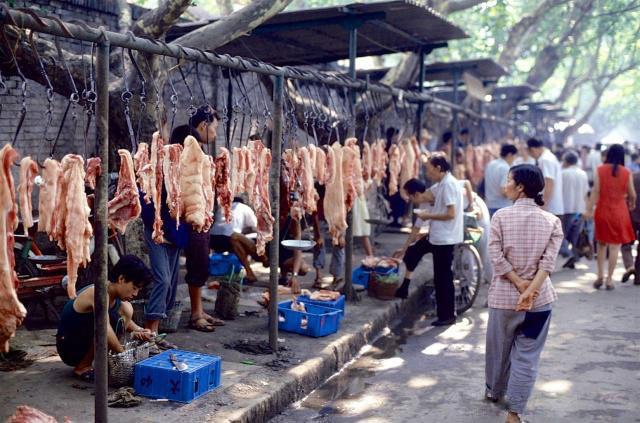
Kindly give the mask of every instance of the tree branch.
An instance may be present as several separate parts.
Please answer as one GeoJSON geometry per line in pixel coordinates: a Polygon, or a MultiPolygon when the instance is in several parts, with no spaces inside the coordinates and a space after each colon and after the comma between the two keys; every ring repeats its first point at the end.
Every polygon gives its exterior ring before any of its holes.
{"type": "Polygon", "coordinates": [[[442,13],[446,15],[469,9],[479,5],[487,2],[489,0],[459,0],[455,1],[451,0],[445,3],[439,10],[442,13]]]}
{"type": "Polygon", "coordinates": [[[156,8],[145,13],[137,20],[132,29],[135,36],[142,36],[153,39],[163,38],[167,32],[175,23],[179,18],[188,8],[192,4],[192,0],[165,0],[156,8]]]}
{"type": "Polygon", "coordinates": [[[240,10],[213,23],[200,28],[176,39],[173,43],[182,45],[186,47],[196,47],[205,50],[213,50],[249,32],[278,13],[286,7],[292,0],[255,0],[240,10]]]}
{"type": "Polygon", "coordinates": [[[515,62],[520,56],[535,30],[548,12],[552,9],[569,1],[567,0],[545,0],[530,14],[525,16],[510,29],[508,38],[498,60],[499,64],[507,69],[511,68],[515,62]]]}

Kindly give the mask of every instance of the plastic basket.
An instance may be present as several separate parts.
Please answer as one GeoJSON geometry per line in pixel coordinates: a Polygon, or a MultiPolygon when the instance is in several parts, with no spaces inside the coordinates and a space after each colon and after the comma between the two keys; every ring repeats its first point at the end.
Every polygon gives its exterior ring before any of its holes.
{"type": "Polygon", "coordinates": [[[109,385],[116,388],[124,386],[131,386],[133,382],[135,364],[149,357],[150,345],[147,341],[139,346],[137,341],[131,341],[124,345],[125,351],[118,354],[108,354],[109,385]]]}
{"type": "Polygon", "coordinates": [[[343,317],[343,311],[327,307],[318,306],[310,304],[305,304],[306,312],[303,312],[291,309],[292,301],[283,302],[278,305],[278,328],[283,331],[296,333],[312,337],[320,337],[329,335],[337,332],[343,317]]]}
{"type": "Polygon", "coordinates": [[[331,301],[327,301],[313,300],[307,296],[301,295],[297,297],[298,301],[304,303],[324,307],[328,307],[342,311],[344,316],[345,306],[345,296],[341,295],[337,300],[331,301]]]}
{"type": "Polygon", "coordinates": [[[352,283],[355,284],[364,286],[367,290],[370,282],[371,274],[374,273],[385,276],[390,274],[399,272],[399,267],[384,267],[378,266],[374,268],[369,268],[362,266],[360,266],[355,268],[352,272],[352,283]]]}
{"type": "Polygon", "coordinates": [[[218,277],[225,276],[231,274],[238,273],[242,269],[242,265],[238,257],[234,254],[219,254],[215,253],[210,256],[209,263],[209,275],[218,277]]]}
{"type": "Polygon", "coordinates": [[[134,389],[137,394],[152,398],[159,398],[188,403],[220,386],[221,376],[221,357],[175,349],[171,349],[136,364],[135,368],[134,389]],[[188,367],[183,371],[177,370],[169,358],[171,354],[175,355],[178,361],[185,363],[188,367]]]}

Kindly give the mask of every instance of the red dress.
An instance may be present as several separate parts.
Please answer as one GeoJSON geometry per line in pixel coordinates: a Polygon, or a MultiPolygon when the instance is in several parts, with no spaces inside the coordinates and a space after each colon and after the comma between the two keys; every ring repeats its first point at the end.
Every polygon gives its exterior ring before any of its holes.
{"type": "Polygon", "coordinates": [[[622,166],[618,166],[616,177],[612,175],[612,165],[608,164],[604,164],[597,168],[597,172],[599,180],[600,190],[599,198],[596,206],[594,218],[595,224],[595,236],[598,241],[610,244],[624,244],[636,240],[627,205],[627,192],[630,174],[629,170],[622,166]]]}

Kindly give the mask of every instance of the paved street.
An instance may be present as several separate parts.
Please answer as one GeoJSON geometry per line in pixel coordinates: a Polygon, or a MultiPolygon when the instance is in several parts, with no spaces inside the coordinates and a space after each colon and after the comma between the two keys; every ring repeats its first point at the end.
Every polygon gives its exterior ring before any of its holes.
{"type": "MultiPolygon", "coordinates": [[[[273,420],[277,423],[312,421],[317,422],[488,422],[503,421],[504,412],[498,407],[482,400],[484,379],[484,343],[488,313],[487,308],[476,308],[465,314],[457,325],[443,330],[429,327],[430,317],[419,315],[395,328],[369,348],[365,347],[363,355],[326,384],[273,420]]],[[[554,308],[550,333],[541,361],[540,372],[526,418],[534,422],[640,422],[640,402],[636,399],[640,380],[640,286],[617,283],[614,291],[596,291],[590,286],[595,277],[594,263],[578,265],[577,270],[556,272],[552,278],[560,297],[554,308]]],[[[482,298],[475,305],[484,305],[485,287],[482,298]]],[[[615,273],[618,281],[622,270],[615,273]]]]}

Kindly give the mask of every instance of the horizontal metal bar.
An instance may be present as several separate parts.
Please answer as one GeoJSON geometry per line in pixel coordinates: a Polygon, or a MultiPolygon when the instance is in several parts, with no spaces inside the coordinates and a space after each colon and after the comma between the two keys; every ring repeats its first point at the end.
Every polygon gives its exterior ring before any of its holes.
{"type": "Polygon", "coordinates": [[[345,75],[323,73],[318,71],[304,70],[293,67],[280,67],[256,60],[204,51],[200,49],[184,47],[176,44],[170,44],[160,41],[137,37],[131,34],[122,34],[82,24],[63,23],[58,19],[37,16],[18,10],[11,9],[0,3],[0,24],[11,25],[24,29],[30,29],[37,32],[62,37],[98,43],[108,40],[111,46],[137,50],[143,52],[171,57],[261,74],[315,82],[337,87],[343,87],[359,91],[368,91],[397,97],[401,97],[413,102],[434,102],[452,110],[456,110],[474,117],[484,119],[473,111],[437,98],[427,93],[419,93],[407,91],[377,83],[372,84],[362,80],[354,80],[345,75]]]}

